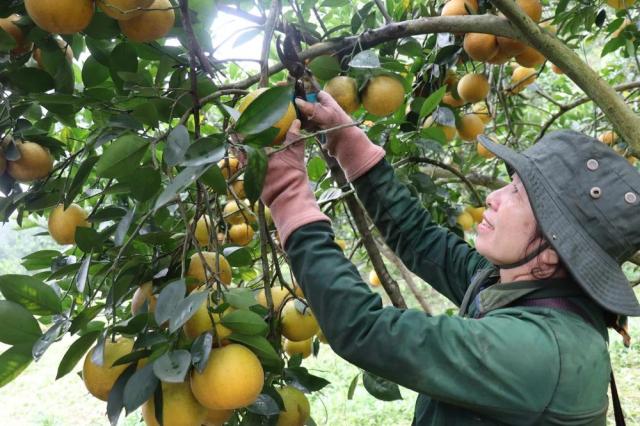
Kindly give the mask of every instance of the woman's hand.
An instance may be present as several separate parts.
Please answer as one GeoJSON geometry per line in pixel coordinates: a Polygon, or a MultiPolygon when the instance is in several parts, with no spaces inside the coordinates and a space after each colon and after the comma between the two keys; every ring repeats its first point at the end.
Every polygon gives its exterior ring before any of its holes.
{"type": "Polygon", "coordinates": [[[273,153],[269,157],[268,167],[263,187],[261,198],[264,204],[270,207],[273,219],[279,234],[283,248],[285,248],[286,242],[291,233],[300,227],[309,223],[320,221],[329,221],[329,218],[320,211],[313,193],[310,188],[304,159],[305,147],[304,140],[296,141],[300,136],[300,121],[296,119],[292,124],[287,134],[284,144],[286,148],[273,153]]]}
{"type": "Polygon", "coordinates": [[[354,122],[351,118],[338,104],[331,95],[324,91],[320,91],[317,96],[318,102],[313,103],[305,101],[299,98],[294,99],[301,113],[310,121],[322,129],[326,129],[348,124],[354,122]]]}

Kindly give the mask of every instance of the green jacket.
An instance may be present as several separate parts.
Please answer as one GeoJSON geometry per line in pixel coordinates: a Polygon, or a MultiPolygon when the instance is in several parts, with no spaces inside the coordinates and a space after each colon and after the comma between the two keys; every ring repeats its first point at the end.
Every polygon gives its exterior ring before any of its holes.
{"type": "Polygon", "coordinates": [[[310,223],[295,231],[288,240],[286,250],[295,274],[333,350],[346,360],[370,372],[420,393],[414,413],[413,425],[604,425],[608,405],[607,392],[610,370],[605,323],[600,309],[586,298],[571,279],[561,279],[497,284],[493,266],[458,236],[432,222],[430,215],[395,177],[392,168],[383,160],[354,183],[357,194],[388,244],[411,270],[458,306],[462,305],[473,278],[476,295],[467,296],[460,316],[430,316],[419,310],[383,307],[381,298],[364,283],[358,271],[334,242],[332,229],[327,222],[310,223]],[[568,297],[591,317],[594,326],[572,312],[550,308],[509,306],[523,296],[568,297]]]}

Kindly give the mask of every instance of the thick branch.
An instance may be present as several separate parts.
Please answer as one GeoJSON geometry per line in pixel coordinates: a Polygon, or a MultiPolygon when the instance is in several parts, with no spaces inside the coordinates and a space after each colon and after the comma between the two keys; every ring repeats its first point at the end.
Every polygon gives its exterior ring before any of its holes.
{"type": "MultiPolygon", "coordinates": [[[[367,214],[353,194],[345,198],[345,203],[352,215],[366,251],[371,261],[372,265],[392,303],[396,307],[406,309],[407,307],[397,282],[389,274],[383,261],[381,254],[370,230],[367,225],[367,214]]],[[[344,187],[349,184],[342,170],[336,160],[322,151],[325,159],[331,171],[332,176],[339,187],[344,187]]]]}
{"type": "Polygon", "coordinates": [[[375,240],[384,256],[397,267],[405,282],[416,299],[425,312],[431,315],[433,312],[428,303],[420,292],[414,280],[411,272],[398,257],[384,242],[377,238],[375,240]]]}
{"type": "MultiPolygon", "coordinates": [[[[302,60],[311,59],[324,54],[331,54],[341,50],[351,51],[355,45],[362,49],[366,49],[388,41],[415,35],[446,32],[477,32],[493,34],[513,38],[520,39],[521,37],[509,24],[508,20],[492,15],[478,15],[474,16],[460,16],[432,17],[403,21],[390,24],[377,29],[368,31],[358,36],[347,37],[343,39],[316,44],[299,54],[302,60]]],[[[232,84],[220,87],[220,89],[239,88],[246,88],[258,82],[260,78],[259,74],[232,84]]],[[[285,69],[282,64],[278,64],[269,68],[270,75],[285,69]]]]}
{"type": "MultiPolygon", "coordinates": [[[[544,123],[538,136],[538,139],[542,137],[554,122],[558,119],[563,115],[569,111],[592,100],[590,97],[583,97],[571,103],[567,104],[558,104],[555,102],[559,109],[555,114],[554,114],[544,123]]],[[[637,88],[640,88],[640,81],[636,81],[618,85],[613,87],[616,92],[620,92],[637,88]]]]}
{"type": "Polygon", "coordinates": [[[553,63],[560,67],[570,79],[576,83],[598,106],[604,113],[620,136],[628,142],[635,154],[640,155],[640,117],[625,103],[623,98],[590,67],[583,62],[578,55],[555,36],[544,30],[532,20],[511,0],[492,0],[493,4],[506,16],[520,33],[518,38],[522,38],[531,44],[553,63]]]}

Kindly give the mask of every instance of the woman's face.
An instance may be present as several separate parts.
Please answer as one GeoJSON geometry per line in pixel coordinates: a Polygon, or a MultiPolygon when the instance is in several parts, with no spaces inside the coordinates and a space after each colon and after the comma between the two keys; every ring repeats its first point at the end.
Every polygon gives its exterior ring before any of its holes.
{"type": "MultiPolygon", "coordinates": [[[[525,189],[519,177],[514,174],[511,184],[493,192],[486,198],[487,207],[484,214],[484,219],[477,227],[476,250],[494,264],[509,264],[521,260],[526,254],[532,236],[536,228],[536,221],[525,189]]],[[[537,246],[532,245],[531,251],[537,246]]]]}

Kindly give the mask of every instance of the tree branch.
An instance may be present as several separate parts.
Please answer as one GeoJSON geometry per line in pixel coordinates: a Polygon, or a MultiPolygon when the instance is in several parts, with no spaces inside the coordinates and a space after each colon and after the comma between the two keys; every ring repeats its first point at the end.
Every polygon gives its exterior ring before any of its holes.
{"type": "MultiPolygon", "coordinates": [[[[537,138],[540,139],[548,130],[553,123],[563,115],[569,111],[583,104],[593,100],[589,97],[583,97],[569,104],[560,104],[556,103],[559,109],[556,113],[551,116],[542,126],[541,130],[537,138]]],[[[614,91],[619,92],[637,88],[640,88],[640,81],[631,82],[622,84],[616,86],[612,86],[614,91]]]]}
{"type": "Polygon", "coordinates": [[[593,100],[604,113],[615,129],[624,140],[628,142],[635,154],[640,155],[640,117],[625,103],[623,98],[590,67],[583,62],[578,55],[555,36],[544,30],[526,15],[520,7],[511,0],[492,0],[493,4],[509,19],[513,26],[519,33],[517,38],[527,41],[549,60],[563,70],[567,76],[579,86],[589,98],[593,100]]]}
{"type": "Polygon", "coordinates": [[[375,2],[377,6],[384,18],[387,24],[389,24],[394,21],[393,20],[386,9],[382,1],[380,0],[375,0],[375,2]]]}
{"type": "Polygon", "coordinates": [[[263,42],[261,58],[260,87],[266,87],[268,84],[268,80],[270,73],[268,64],[271,42],[275,28],[276,23],[280,12],[280,6],[281,8],[280,0],[272,0],[271,6],[268,18],[265,24],[265,32],[263,42]]]}

